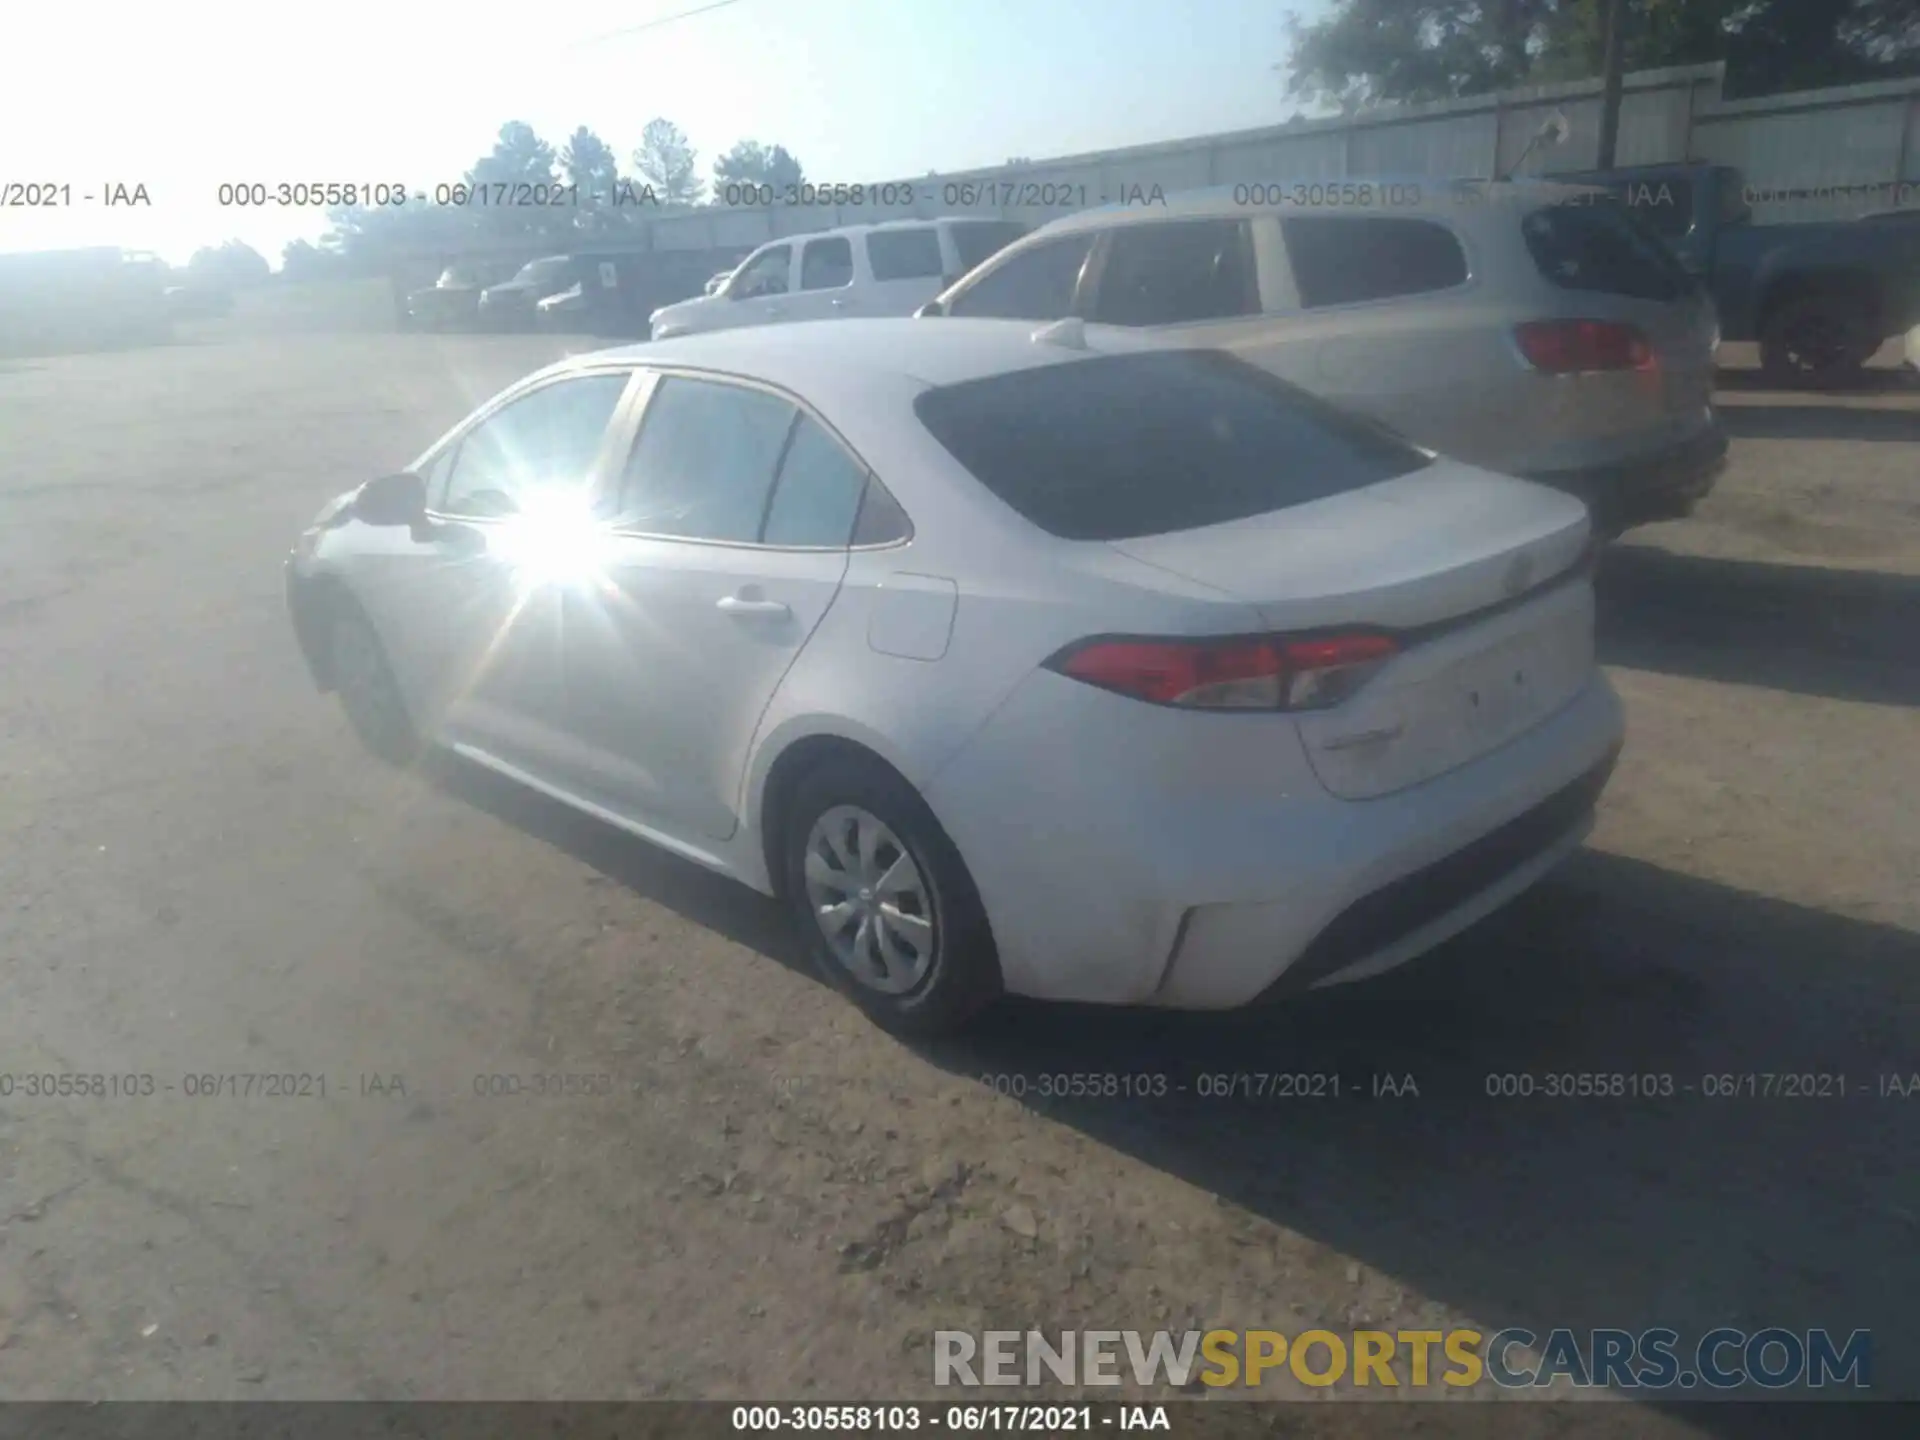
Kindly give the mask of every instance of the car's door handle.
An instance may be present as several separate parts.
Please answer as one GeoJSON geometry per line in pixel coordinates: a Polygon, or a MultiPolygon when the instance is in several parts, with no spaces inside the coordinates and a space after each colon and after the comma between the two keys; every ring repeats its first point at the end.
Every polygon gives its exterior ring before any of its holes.
{"type": "Polygon", "coordinates": [[[830,301],[831,308],[838,309],[845,309],[849,302],[842,298],[835,298],[830,301]]]}
{"type": "Polygon", "coordinates": [[[777,304],[770,304],[765,311],[769,315],[779,315],[784,314],[785,306],[777,304]]]}
{"type": "Polygon", "coordinates": [[[727,595],[716,601],[717,609],[729,614],[743,616],[782,617],[789,616],[791,612],[787,604],[774,600],[748,598],[737,595],[727,595]]]}

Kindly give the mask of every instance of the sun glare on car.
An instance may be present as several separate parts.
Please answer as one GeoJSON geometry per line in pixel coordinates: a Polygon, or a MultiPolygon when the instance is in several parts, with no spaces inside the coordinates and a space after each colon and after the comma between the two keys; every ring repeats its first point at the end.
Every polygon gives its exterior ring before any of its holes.
{"type": "Polygon", "coordinates": [[[522,590],[557,584],[593,584],[602,577],[606,555],[606,538],[585,495],[575,491],[535,489],[512,520],[498,529],[494,550],[505,561],[522,590]]]}

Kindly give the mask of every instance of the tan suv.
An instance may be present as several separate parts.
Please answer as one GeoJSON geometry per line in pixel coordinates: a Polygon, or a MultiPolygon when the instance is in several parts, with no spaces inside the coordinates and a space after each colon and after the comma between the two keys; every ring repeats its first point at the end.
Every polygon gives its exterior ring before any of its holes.
{"type": "Polygon", "coordinates": [[[1728,446],[1710,403],[1717,326],[1711,300],[1656,237],[1598,187],[1412,179],[1256,184],[1171,196],[1165,204],[1094,209],[1046,225],[960,278],[918,314],[1051,320],[1066,318],[1149,329],[1179,342],[1229,350],[1329,400],[1373,417],[1426,447],[1485,467],[1539,480],[1582,496],[1603,533],[1685,513],[1713,485],[1728,446]]]}

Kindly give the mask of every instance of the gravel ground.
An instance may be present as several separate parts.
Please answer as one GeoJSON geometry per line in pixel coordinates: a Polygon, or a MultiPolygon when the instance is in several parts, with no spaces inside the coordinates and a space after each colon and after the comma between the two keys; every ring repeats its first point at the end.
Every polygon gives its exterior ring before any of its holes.
{"type": "MultiPolygon", "coordinates": [[[[144,1098],[0,1099],[0,1395],[24,1398],[873,1398],[928,1394],[934,1328],[1619,1326],[1872,1328],[1877,1389],[1920,1396],[1920,1347],[1910,1321],[1920,1265],[1920,1099],[1880,1098],[1879,1077],[1920,1072],[1920,488],[1920,393],[1895,382],[1849,397],[1772,395],[1727,376],[1733,467],[1696,518],[1635,533],[1603,569],[1603,654],[1629,708],[1630,743],[1590,846],[1520,904],[1401,974],[1256,1017],[1169,1017],[1010,1006],[967,1042],[912,1049],[876,1033],[800,969],[771,904],[559,809],[447,764],[396,776],[367,761],[301,670],[284,617],[279,566],[293,534],[329,494],[392,465],[565,342],[507,337],[306,336],[0,364],[0,1070],[151,1074],[176,1090],[144,1098]],[[1041,1099],[1044,1073],[1285,1071],[1413,1077],[1419,1096],[1320,1102],[1041,1099]],[[1488,1074],[1591,1071],[1844,1074],[1848,1099],[1492,1100],[1488,1074]],[[324,1074],[327,1098],[187,1097],[189,1074],[324,1074]],[[613,1097],[480,1098],[476,1075],[612,1074],[613,1097]],[[1025,1099],[995,1093],[982,1075],[1023,1076],[1025,1099]]],[[[1635,1406],[1626,1434],[1680,1433],[1694,1423],[1635,1406]]]]}

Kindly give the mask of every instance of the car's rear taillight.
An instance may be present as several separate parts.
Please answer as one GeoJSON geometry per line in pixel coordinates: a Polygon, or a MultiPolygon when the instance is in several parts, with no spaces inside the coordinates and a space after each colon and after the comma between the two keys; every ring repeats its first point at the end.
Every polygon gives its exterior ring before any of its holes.
{"type": "Polygon", "coordinates": [[[1301,710],[1327,708],[1347,698],[1399,650],[1393,638],[1376,633],[1356,632],[1308,637],[1253,637],[1201,640],[1150,638],[1098,639],[1070,647],[1048,662],[1048,668],[1082,682],[1155,704],[1191,708],[1243,710],[1301,710]]]}
{"type": "Polygon", "coordinates": [[[1619,322],[1585,319],[1529,322],[1515,327],[1515,343],[1529,365],[1545,373],[1562,374],[1599,371],[1644,370],[1655,368],[1655,353],[1646,335],[1634,325],[1619,322]]]}

